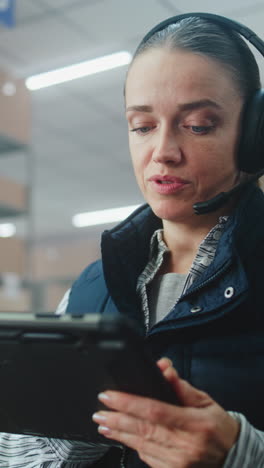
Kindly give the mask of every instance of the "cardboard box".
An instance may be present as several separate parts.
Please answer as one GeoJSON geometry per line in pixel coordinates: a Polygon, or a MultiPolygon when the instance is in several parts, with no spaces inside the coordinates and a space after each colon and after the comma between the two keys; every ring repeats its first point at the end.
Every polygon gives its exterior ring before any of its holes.
{"type": "Polygon", "coordinates": [[[16,296],[10,295],[6,292],[5,288],[1,287],[0,288],[0,312],[30,312],[31,306],[31,298],[30,291],[25,289],[21,289],[21,290],[16,296]]]}
{"type": "Polygon", "coordinates": [[[26,266],[27,268],[26,259],[26,248],[25,243],[23,240],[15,238],[0,238],[0,256],[1,260],[0,265],[0,273],[6,273],[4,272],[16,273],[22,276],[24,276],[26,272],[26,266]]]}
{"type": "Polygon", "coordinates": [[[25,213],[27,208],[27,187],[24,185],[6,178],[0,178],[0,217],[14,216],[25,213]]]}
{"type": "Polygon", "coordinates": [[[26,88],[24,79],[16,79],[11,75],[4,71],[0,71],[0,106],[1,110],[0,117],[0,152],[3,152],[9,149],[13,149],[12,146],[23,145],[29,144],[31,137],[31,98],[29,90],[26,88]],[[3,146],[1,148],[1,142],[3,146]]]}

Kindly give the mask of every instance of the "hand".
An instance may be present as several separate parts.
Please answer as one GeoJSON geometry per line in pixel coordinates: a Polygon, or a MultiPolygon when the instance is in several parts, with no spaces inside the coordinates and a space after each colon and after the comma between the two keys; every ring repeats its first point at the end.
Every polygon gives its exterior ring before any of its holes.
{"type": "Polygon", "coordinates": [[[98,431],[106,437],[117,441],[137,451],[141,459],[152,468],[222,467],[229,450],[237,440],[239,432],[239,423],[233,418],[206,393],[196,389],[187,382],[179,378],[168,359],[164,358],[159,361],[158,365],[162,371],[164,376],[173,386],[183,406],[176,406],[147,398],[114,391],[107,391],[99,395],[99,399],[109,408],[116,411],[101,411],[93,415],[93,420],[100,424],[98,431]]]}

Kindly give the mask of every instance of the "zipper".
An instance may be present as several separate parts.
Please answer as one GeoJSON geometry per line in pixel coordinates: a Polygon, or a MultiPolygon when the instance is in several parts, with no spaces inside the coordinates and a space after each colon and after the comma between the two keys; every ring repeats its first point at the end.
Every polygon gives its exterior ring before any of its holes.
{"type": "Polygon", "coordinates": [[[122,448],[122,452],[120,462],[120,468],[126,468],[125,463],[126,452],[126,448],[124,448],[126,447],[122,448]]]}
{"type": "MultiPolygon", "coordinates": [[[[179,299],[177,303],[181,302],[182,301],[187,297],[201,290],[206,286],[216,279],[218,278],[229,269],[232,264],[232,259],[229,259],[228,261],[224,263],[224,265],[218,269],[216,273],[215,273],[209,278],[198,285],[194,287],[187,290],[179,299]]],[[[154,327],[153,333],[151,329],[151,335],[155,334],[156,330],[155,329],[156,325],[154,325],[153,329],[154,327]]],[[[149,337],[148,330],[147,330],[145,338],[145,340],[149,337]]]]}
{"type": "Polygon", "coordinates": [[[219,277],[228,270],[232,263],[233,262],[229,259],[220,269],[209,278],[200,284],[188,290],[181,296],[179,300],[181,301],[187,297],[189,295],[195,293],[199,291],[216,279],[219,277]]]}

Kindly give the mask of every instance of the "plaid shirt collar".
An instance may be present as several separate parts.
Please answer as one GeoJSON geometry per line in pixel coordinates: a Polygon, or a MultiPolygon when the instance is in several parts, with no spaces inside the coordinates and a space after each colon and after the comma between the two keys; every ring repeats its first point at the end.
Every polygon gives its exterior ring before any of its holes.
{"type": "MultiPolygon", "coordinates": [[[[138,278],[137,287],[137,293],[140,295],[142,303],[142,307],[145,319],[145,324],[148,331],[149,328],[149,312],[147,292],[147,286],[153,279],[160,268],[164,260],[164,256],[169,250],[163,239],[163,228],[155,231],[151,238],[149,260],[145,268],[138,278]]],[[[218,242],[225,228],[228,216],[224,216],[219,218],[217,225],[213,227],[203,240],[198,248],[197,253],[187,276],[184,286],[182,294],[186,292],[194,282],[197,279],[201,276],[206,269],[212,262],[214,258],[218,242]]]]}

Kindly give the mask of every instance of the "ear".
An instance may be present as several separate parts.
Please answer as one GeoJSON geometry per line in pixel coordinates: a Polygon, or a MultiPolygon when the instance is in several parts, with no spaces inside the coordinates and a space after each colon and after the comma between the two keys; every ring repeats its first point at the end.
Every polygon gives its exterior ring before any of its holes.
{"type": "Polygon", "coordinates": [[[238,166],[240,170],[249,173],[254,173],[259,171],[264,168],[264,89],[260,89],[252,96],[246,105],[242,122],[241,137],[238,152],[238,166]]]}

